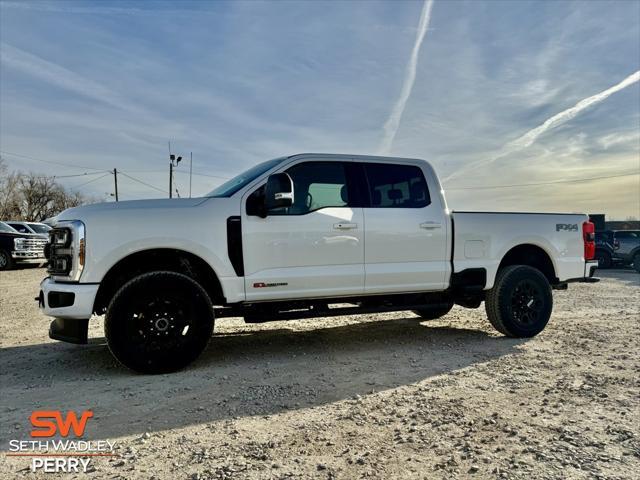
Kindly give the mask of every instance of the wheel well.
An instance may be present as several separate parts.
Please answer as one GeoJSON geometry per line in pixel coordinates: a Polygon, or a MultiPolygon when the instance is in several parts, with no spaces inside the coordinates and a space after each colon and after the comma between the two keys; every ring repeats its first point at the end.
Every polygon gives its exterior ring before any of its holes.
{"type": "Polygon", "coordinates": [[[535,245],[528,244],[524,244],[511,248],[503,258],[499,266],[498,271],[505,267],[513,265],[527,265],[535,268],[541,271],[552,285],[559,283],[553,264],[548,254],[541,248],[535,245]]]}
{"type": "Polygon", "coordinates": [[[226,303],[218,277],[208,263],[201,258],[191,253],[175,249],[153,249],[134,253],[122,259],[111,268],[102,280],[94,304],[94,312],[99,315],[104,313],[115,293],[124,283],[141,274],[149,272],[162,270],[182,273],[196,280],[208,293],[214,305],[222,305],[226,303]]]}

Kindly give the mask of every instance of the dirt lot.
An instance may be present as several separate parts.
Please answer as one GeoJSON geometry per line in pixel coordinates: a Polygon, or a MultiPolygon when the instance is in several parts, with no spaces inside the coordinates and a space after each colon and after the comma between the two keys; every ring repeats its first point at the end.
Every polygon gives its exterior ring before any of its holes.
{"type": "MultiPolygon", "coordinates": [[[[595,285],[572,285],[568,291],[555,293],[556,306],[550,325],[539,337],[528,340],[500,338],[485,321],[484,310],[455,309],[442,320],[422,322],[410,312],[248,325],[236,319],[218,321],[215,336],[204,356],[188,370],[170,376],[136,376],[115,363],[102,339],[100,318],[91,329],[97,343],[85,347],[52,341],[46,336],[49,320],[38,312],[34,301],[43,269],[0,272],[0,450],[7,452],[9,439],[29,439],[29,416],[33,409],[94,410],[95,416],[88,424],[86,439],[115,439],[117,457],[91,459],[91,478],[201,479],[206,478],[548,478],[637,478],[640,470],[640,275],[632,271],[615,270],[602,272],[603,281],[595,285]]],[[[29,472],[29,459],[1,455],[0,470],[7,477],[52,477],[29,472]]]]}

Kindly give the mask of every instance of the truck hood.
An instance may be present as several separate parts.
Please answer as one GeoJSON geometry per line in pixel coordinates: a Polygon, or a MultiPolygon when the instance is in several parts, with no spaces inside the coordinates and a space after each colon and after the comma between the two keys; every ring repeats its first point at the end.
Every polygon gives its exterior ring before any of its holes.
{"type": "Polygon", "coordinates": [[[149,213],[157,214],[161,210],[173,211],[179,209],[195,207],[211,199],[203,196],[197,198],[159,199],[125,201],[98,203],[67,209],[51,219],[53,223],[66,220],[82,220],[92,216],[112,213],[116,214],[120,212],[124,213],[133,210],[144,210],[149,213]]]}

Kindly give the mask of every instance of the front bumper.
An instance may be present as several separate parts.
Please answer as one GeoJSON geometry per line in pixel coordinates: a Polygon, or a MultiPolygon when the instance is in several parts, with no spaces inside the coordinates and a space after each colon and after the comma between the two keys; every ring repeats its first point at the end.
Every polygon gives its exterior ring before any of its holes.
{"type": "Polygon", "coordinates": [[[38,298],[39,307],[44,314],[55,318],[50,324],[49,336],[54,339],[75,343],[87,343],[88,321],[93,312],[93,307],[99,284],[62,283],[53,281],[49,276],[40,283],[40,292],[38,298]]]}
{"type": "Polygon", "coordinates": [[[12,258],[17,262],[26,263],[43,263],[47,261],[42,251],[26,251],[14,250],[11,254],[12,258]]]}

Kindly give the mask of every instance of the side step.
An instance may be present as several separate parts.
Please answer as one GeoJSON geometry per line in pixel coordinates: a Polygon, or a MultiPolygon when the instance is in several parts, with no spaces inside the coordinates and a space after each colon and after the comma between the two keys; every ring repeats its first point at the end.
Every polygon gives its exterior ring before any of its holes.
{"type": "Polygon", "coordinates": [[[291,320],[375,313],[414,310],[448,305],[448,299],[439,294],[406,294],[400,295],[379,296],[325,300],[292,302],[263,302],[244,305],[238,305],[228,308],[215,309],[216,318],[233,317],[244,317],[245,323],[260,323],[270,321],[291,320]],[[334,305],[331,309],[330,305],[334,305]]]}

